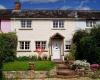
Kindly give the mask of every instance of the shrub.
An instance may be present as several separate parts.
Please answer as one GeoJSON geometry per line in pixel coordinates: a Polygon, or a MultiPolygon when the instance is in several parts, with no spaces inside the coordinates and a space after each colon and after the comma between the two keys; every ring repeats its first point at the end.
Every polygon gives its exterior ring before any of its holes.
{"type": "Polygon", "coordinates": [[[27,61],[28,60],[29,62],[30,58],[26,56],[21,56],[23,57],[17,57],[17,59],[15,60],[22,61],[27,61]]]}
{"type": "Polygon", "coordinates": [[[42,58],[41,56],[40,56],[38,56],[38,60],[40,60],[41,62],[42,58]]]}
{"type": "Polygon", "coordinates": [[[75,54],[75,59],[83,60],[84,59],[93,64],[98,63],[100,63],[100,24],[99,26],[94,28],[88,33],[86,31],[82,30],[83,31],[80,30],[75,33],[72,40],[74,41],[72,41],[73,43],[74,44],[76,45],[76,48],[74,48],[74,53],[73,51],[71,52],[75,54]]]}
{"type": "Polygon", "coordinates": [[[100,68],[100,65],[98,64],[91,64],[90,66],[92,70],[96,70],[100,68]]]}
{"type": "Polygon", "coordinates": [[[15,61],[13,60],[16,58],[16,54],[17,42],[17,37],[15,33],[0,33],[0,80],[2,80],[2,68],[3,62],[15,61]]]}
{"type": "Polygon", "coordinates": [[[16,60],[21,61],[34,61],[38,60],[36,55],[32,56],[25,56],[17,57],[16,60]]]}
{"type": "Polygon", "coordinates": [[[89,63],[85,60],[81,61],[83,60],[78,60],[74,61],[74,63],[72,65],[72,69],[76,70],[74,69],[80,69],[84,68],[85,70],[89,70],[90,68],[90,63],[89,63]]]}
{"type": "Polygon", "coordinates": [[[31,61],[36,61],[38,59],[37,56],[38,55],[33,55],[35,56],[31,56],[31,61]]]}
{"type": "Polygon", "coordinates": [[[0,54],[2,54],[2,56],[3,62],[7,62],[12,61],[15,59],[16,55],[17,41],[17,37],[15,33],[1,33],[0,36],[0,54]]]}

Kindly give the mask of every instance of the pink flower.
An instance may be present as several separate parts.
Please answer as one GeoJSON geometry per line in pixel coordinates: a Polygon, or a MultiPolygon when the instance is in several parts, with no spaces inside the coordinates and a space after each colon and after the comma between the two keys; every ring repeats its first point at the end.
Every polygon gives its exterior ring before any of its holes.
{"type": "Polygon", "coordinates": [[[98,64],[93,64],[89,66],[92,68],[90,69],[96,69],[100,68],[100,65],[98,64]]]}

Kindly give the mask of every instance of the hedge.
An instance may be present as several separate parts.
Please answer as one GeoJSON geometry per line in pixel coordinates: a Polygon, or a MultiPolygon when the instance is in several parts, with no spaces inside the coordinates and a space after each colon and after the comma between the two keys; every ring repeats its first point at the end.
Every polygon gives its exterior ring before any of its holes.
{"type": "Polygon", "coordinates": [[[76,52],[74,52],[75,58],[76,59],[84,60],[82,59],[84,59],[88,61],[89,62],[94,64],[95,63],[99,63],[100,65],[100,24],[99,26],[92,28],[90,32],[89,33],[84,30],[80,31],[82,30],[76,32],[73,37],[73,44],[75,44],[76,48],[74,51],[76,52]]]}
{"type": "Polygon", "coordinates": [[[16,59],[16,55],[17,41],[17,37],[15,33],[0,33],[0,80],[2,77],[2,66],[4,62],[14,61],[15,57],[16,59]]]}

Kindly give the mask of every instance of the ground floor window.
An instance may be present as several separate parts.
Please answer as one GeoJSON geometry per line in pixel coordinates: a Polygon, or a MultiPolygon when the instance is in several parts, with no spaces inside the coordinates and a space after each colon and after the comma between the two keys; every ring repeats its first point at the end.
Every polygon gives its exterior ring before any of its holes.
{"type": "Polygon", "coordinates": [[[40,48],[44,50],[46,49],[46,41],[36,41],[35,44],[35,48],[38,49],[40,48]]]}
{"type": "Polygon", "coordinates": [[[65,49],[68,50],[70,49],[71,45],[71,41],[66,41],[65,44],[65,49]]]}
{"type": "Polygon", "coordinates": [[[19,41],[20,49],[21,50],[29,50],[30,48],[30,41],[19,41]]]}
{"type": "Polygon", "coordinates": [[[65,45],[65,47],[68,51],[69,50],[71,45],[65,45]]]}

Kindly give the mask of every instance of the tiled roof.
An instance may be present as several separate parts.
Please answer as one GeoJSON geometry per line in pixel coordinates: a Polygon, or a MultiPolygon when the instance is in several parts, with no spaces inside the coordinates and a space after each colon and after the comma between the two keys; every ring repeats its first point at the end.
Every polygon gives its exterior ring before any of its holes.
{"type": "Polygon", "coordinates": [[[81,18],[82,19],[100,19],[100,11],[85,10],[23,10],[17,11],[6,9],[8,10],[0,10],[0,19],[4,19],[9,18],[7,19],[12,18],[66,18],[77,19],[75,18],[79,19],[81,18]]]}

